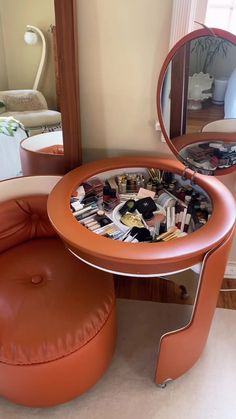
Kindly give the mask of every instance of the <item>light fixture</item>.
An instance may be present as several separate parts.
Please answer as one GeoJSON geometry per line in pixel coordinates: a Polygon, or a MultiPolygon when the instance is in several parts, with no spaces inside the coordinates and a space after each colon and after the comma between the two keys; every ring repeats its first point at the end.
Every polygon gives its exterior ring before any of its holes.
{"type": "Polygon", "coordinates": [[[39,64],[34,82],[33,87],[34,90],[37,90],[39,82],[45,62],[46,52],[46,43],[45,38],[41,30],[35,26],[27,25],[27,30],[24,35],[24,39],[27,44],[30,45],[35,45],[38,41],[38,36],[40,37],[42,44],[42,49],[41,56],[39,64]]]}
{"type": "Polygon", "coordinates": [[[29,45],[35,45],[37,43],[38,39],[38,35],[34,31],[30,29],[25,32],[24,37],[25,42],[29,45]]]}

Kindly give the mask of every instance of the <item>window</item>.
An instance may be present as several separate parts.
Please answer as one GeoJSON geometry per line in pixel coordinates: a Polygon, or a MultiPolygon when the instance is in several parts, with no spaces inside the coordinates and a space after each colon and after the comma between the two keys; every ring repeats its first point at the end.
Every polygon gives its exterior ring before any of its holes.
{"type": "Polygon", "coordinates": [[[192,30],[201,28],[201,26],[193,21],[204,23],[209,27],[214,27],[224,29],[236,34],[236,0],[173,0],[172,20],[171,27],[170,46],[176,43],[184,35],[192,30]]]}
{"type": "Polygon", "coordinates": [[[171,25],[170,44],[170,48],[182,37],[186,34],[196,29],[200,29],[201,27],[197,22],[204,23],[206,12],[207,4],[208,0],[173,0],[172,17],[171,25]]]}
{"type": "Polygon", "coordinates": [[[236,34],[236,0],[208,0],[205,23],[208,27],[216,27],[227,30],[235,34],[236,34]]]}

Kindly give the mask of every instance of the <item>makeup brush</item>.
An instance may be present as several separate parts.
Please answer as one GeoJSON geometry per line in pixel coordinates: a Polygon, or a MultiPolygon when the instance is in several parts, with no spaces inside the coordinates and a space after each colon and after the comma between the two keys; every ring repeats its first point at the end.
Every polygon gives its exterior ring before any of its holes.
{"type": "Polygon", "coordinates": [[[122,239],[123,242],[128,236],[129,235],[132,228],[131,228],[125,233],[124,234],[124,235],[122,239]]]}
{"type": "Polygon", "coordinates": [[[177,229],[177,227],[173,226],[174,227],[170,227],[167,232],[166,232],[162,234],[157,237],[156,236],[156,241],[162,240],[174,233],[177,229]]]}
{"type": "Polygon", "coordinates": [[[133,241],[138,234],[137,232],[134,236],[130,235],[123,241],[125,242],[133,242],[133,241]]]}

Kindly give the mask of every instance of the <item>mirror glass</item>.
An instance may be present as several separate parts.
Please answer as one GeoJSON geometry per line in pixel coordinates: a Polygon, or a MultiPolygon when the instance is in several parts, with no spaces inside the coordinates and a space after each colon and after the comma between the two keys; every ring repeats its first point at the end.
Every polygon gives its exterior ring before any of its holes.
{"type": "Polygon", "coordinates": [[[56,110],[57,105],[56,100],[55,81],[54,52],[53,35],[50,29],[55,23],[54,0],[42,0],[42,2],[22,0],[19,4],[13,0],[9,0],[5,2],[0,1],[0,44],[1,48],[0,53],[1,64],[0,73],[0,91],[7,90],[33,89],[37,71],[41,60],[42,60],[42,69],[37,88],[44,96],[50,109],[56,110]],[[45,43],[45,60],[42,56],[43,44],[43,40],[45,43]],[[26,36],[31,31],[32,38],[32,43],[26,36]],[[39,31],[31,30],[28,26],[35,28],[39,31]]]}
{"type": "Polygon", "coordinates": [[[169,54],[170,58],[166,60],[163,75],[159,81],[160,96],[156,99],[160,101],[158,110],[164,133],[172,149],[184,164],[194,170],[206,174],[223,174],[236,164],[236,120],[236,37],[225,31],[209,30],[204,29],[193,32],[183,39],[187,38],[186,42],[179,42],[169,54]]]}

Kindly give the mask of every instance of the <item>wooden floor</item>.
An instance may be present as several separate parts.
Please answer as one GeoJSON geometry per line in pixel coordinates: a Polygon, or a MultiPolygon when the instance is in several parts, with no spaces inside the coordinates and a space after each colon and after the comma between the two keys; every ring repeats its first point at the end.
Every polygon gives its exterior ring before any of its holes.
{"type": "Polygon", "coordinates": [[[202,103],[202,108],[198,110],[188,110],[187,113],[186,129],[186,133],[192,133],[201,131],[203,126],[204,126],[210,122],[224,118],[224,106],[222,105],[214,105],[211,101],[210,99],[202,103]]]}
{"type": "MultiPolygon", "coordinates": [[[[139,278],[127,277],[115,275],[114,277],[115,281],[116,296],[120,298],[161,302],[181,304],[193,304],[193,298],[191,297],[183,298],[182,291],[179,286],[170,281],[157,278],[139,278]]],[[[236,292],[220,292],[218,300],[217,307],[232,309],[236,309],[236,292]]],[[[224,279],[222,286],[222,288],[236,288],[236,280],[224,279]]]]}

